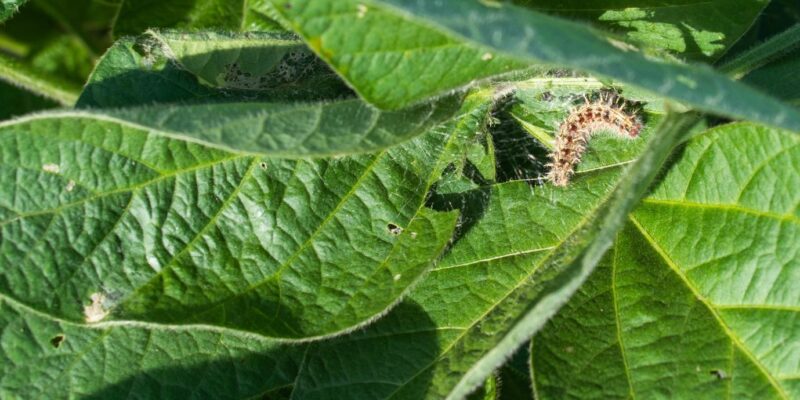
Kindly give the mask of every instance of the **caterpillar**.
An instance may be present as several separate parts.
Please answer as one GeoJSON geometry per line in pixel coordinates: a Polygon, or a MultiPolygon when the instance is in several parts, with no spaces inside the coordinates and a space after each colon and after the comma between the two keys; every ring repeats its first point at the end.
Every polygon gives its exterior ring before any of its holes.
{"type": "Polygon", "coordinates": [[[548,165],[550,169],[547,178],[556,186],[566,186],[574,173],[574,169],[586,149],[587,142],[596,133],[601,131],[608,132],[624,138],[633,139],[637,137],[642,127],[641,122],[635,112],[626,110],[627,104],[622,98],[615,93],[605,92],[600,94],[598,100],[592,101],[584,95],[585,102],[572,110],[568,116],[559,127],[555,140],[554,149],[550,155],[551,161],[548,165]]]}

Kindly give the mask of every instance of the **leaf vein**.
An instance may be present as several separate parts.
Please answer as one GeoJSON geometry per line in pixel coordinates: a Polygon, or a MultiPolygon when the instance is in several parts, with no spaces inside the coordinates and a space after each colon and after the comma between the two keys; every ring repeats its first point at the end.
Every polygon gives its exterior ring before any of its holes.
{"type": "Polygon", "coordinates": [[[782,386],[777,382],[775,378],[741,341],[724,321],[717,310],[713,305],[686,276],[669,256],[633,215],[629,218],[639,231],[643,237],[662,258],[668,266],[693,294],[698,301],[705,305],[717,322],[722,330],[735,346],[739,348],[752,363],[764,376],[782,399],[789,400],[790,398],[782,386]]]}

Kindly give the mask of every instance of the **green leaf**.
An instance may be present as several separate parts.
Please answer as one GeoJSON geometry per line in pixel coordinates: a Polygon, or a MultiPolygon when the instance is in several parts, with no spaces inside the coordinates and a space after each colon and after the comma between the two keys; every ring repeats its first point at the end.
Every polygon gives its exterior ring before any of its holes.
{"type": "Polygon", "coordinates": [[[104,118],[65,113],[35,116],[0,125],[0,214],[0,289],[5,296],[36,310],[75,323],[101,321],[137,321],[157,324],[202,325],[295,340],[331,335],[359,326],[389,308],[426,271],[451,236],[455,214],[434,212],[423,208],[427,189],[441,170],[437,166],[450,134],[444,127],[390,150],[356,157],[317,160],[261,158],[221,151],[164,137],[157,132],[104,118]]]}
{"type": "Polygon", "coordinates": [[[448,197],[438,201],[444,205],[463,204],[461,229],[456,243],[437,267],[412,292],[404,304],[422,308],[413,314],[401,308],[361,332],[311,345],[293,393],[298,398],[448,398],[462,398],[476,388],[549,318],[580,284],[612,241],[613,235],[657,171],[661,162],[687,129],[684,121],[672,126],[672,119],[657,134],[648,129],[643,133],[651,145],[640,160],[620,182],[620,164],[606,164],[604,168],[578,174],[579,178],[566,191],[549,186],[531,187],[525,180],[501,183],[466,193],[462,199],[448,197]],[[378,368],[385,359],[394,360],[392,370],[378,368]]]}
{"type": "Polygon", "coordinates": [[[140,37],[121,39],[103,56],[90,78],[77,104],[80,108],[96,107],[113,108],[155,103],[261,101],[311,101],[352,97],[345,84],[293,35],[275,33],[221,34],[208,32],[191,34],[183,33],[149,31],[140,37]]]}
{"type": "Polygon", "coordinates": [[[769,2],[765,0],[720,0],[711,2],[699,1],[673,0],[616,1],[606,0],[588,2],[571,0],[564,1],[546,0],[514,0],[515,4],[527,7],[541,12],[589,22],[623,36],[627,41],[651,50],[660,51],[668,51],[687,59],[698,60],[714,60],[724,54],[745,32],[769,2]]]}
{"type": "MultiPolygon", "coordinates": [[[[259,160],[163,138],[157,134],[110,122],[40,116],[0,127],[0,182],[11,190],[0,195],[0,291],[0,376],[4,377],[0,397],[25,395],[55,397],[119,398],[134,392],[153,397],[287,398],[306,347],[231,327],[239,319],[277,330],[301,323],[290,314],[295,301],[315,299],[298,305],[310,324],[325,324],[320,313],[337,312],[333,299],[353,293],[346,303],[338,303],[337,326],[405,289],[424,271],[451,236],[455,213],[419,208],[428,187],[447,164],[459,159],[492,105],[491,92],[479,92],[467,97],[461,117],[410,143],[377,155],[314,161],[259,160]],[[292,250],[299,256],[284,273],[283,306],[275,324],[263,323],[258,300],[270,301],[269,293],[238,309],[230,306],[226,324],[176,320],[180,308],[166,309],[176,299],[208,302],[270,272],[277,259],[290,258],[292,250]],[[141,296],[135,306],[161,293],[163,301],[140,310],[148,321],[129,318],[134,310],[119,305],[128,297],[122,288],[129,285],[141,296]],[[146,292],[138,282],[152,280],[158,265],[162,275],[179,278],[162,287],[165,292],[146,292]],[[248,181],[226,180],[254,161],[258,161],[248,181]],[[316,273],[297,270],[301,265],[326,267],[316,273]],[[166,271],[165,258],[182,251],[170,269],[166,271]],[[195,240],[187,244],[184,232],[198,232],[195,240]],[[13,207],[27,207],[31,215],[21,216],[13,207]],[[304,239],[311,252],[295,252],[304,239]],[[383,263],[373,259],[377,251],[387,256],[383,263]],[[84,320],[89,316],[106,318],[93,323],[84,320]],[[207,216],[214,212],[219,216],[212,223],[207,216]],[[362,270],[373,263],[373,274],[362,270]]],[[[398,310],[419,314],[412,305],[400,304],[398,310]]]]}
{"type": "Polygon", "coordinates": [[[607,77],[646,89],[705,111],[732,117],[748,119],[800,131],[800,112],[747,86],[735,82],[705,67],[662,62],[648,58],[581,25],[508,4],[446,0],[431,2],[400,0],[327,0],[304,1],[270,0],[281,19],[304,38],[315,51],[349,81],[364,98],[382,108],[397,108],[468,84],[476,79],[484,78],[535,63],[569,67],[607,77]]]}
{"type": "Polygon", "coordinates": [[[791,399],[800,396],[798,355],[800,351],[800,300],[797,289],[800,232],[799,193],[791,189],[800,185],[800,140],[793,134],[745,123],[720,126],[692,139],[654,193],[632,214],[629,226],[617,238],[614,252],[608,255],[587,284],[534,340],[533,361],[537,398],[647,398],[658,397],[791,399]]]}
{"type": "Polygon", "coordinates": [[[10,299],[4,293],[0,298],[0,375],[2,379],[0,398],[89,398],[100,399],[123,398],[133,393],[139,396],[158,398],[190,398],[194,396],[207,398],[238,399],[262,396],[292,385],[306,346],[294,344],[290,345],[261,337],[207,327],[147,324],[128,321],[91,326],[69,322],[32,309],[10,299]]]}
{"type": "Polygon", "coordinates": [[[186,30],[203,29],[216,29],[228,31],[275,31],[282,30],[279,25],[268,16],[264,0],[174,0],[170,1],[150,0],[120,0],[119,12],[114,25],[114,35],[118,37],[129,35],[138,35],[150,28],[156,27],[165,28],[178,28],[186,30]]]}
{"type": "Polygon", "coordinates": [[[20,6],[24,4],[28,0],[0,0],[0,23],[8,19],[17,12],[20,6]]]}

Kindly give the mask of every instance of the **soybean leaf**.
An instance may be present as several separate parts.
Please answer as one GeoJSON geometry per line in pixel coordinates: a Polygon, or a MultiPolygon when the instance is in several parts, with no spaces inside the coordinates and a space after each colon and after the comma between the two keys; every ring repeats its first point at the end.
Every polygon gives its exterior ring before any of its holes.
{"type": "Polygon", "coordinates": [[[742,79],[742,80],[778,97],[797,104],[800,99],[800,80],[795,72],[800,63],[800,24],[795,24],[791,26],[748,50],[740,52],[720,66],[722,70],[742,79]]]}
{"type": "Polygon", "coordinates": [[[607,256],[585,286],[534,340],[533,357],[536,398],[649,398],[655,396],[705,398],[766,398],[788,399],[800,396],[798,381],[800,345],[798,318],[800,298],[795,287],[800,269],[800,221],[798,211],[800,196],[794,188],[800,183],[800,141],[790,133],[745,123],[720,126],[692,139],[657,189],[631,216],[629,226],[617,237],[614,251],[607,256]]]}
{"type": "Polygon", "coordinates": [[[136,38],[124,38],[114,44],[103,57],[92,74],[77,104],[79,108],[99,107],[110,108],[163,103],[261,101],[307,101],[353,97],[351,93],[340,79],[293,35],[276,33],[221,34],[208,32],[190,34],[186,33],[149,31],[136,38]]]}
{"type": "Polygon", "coordinates": [[[445,205],[462,204],[464,218],[455,244],[438,266],[412,292],[404,303],[419,306],[424,313],[409,314],[401,308],[364,330],[326,342],[314,343],[306,356],[293,394],[295,398],[339,398],[343,397],[388,398],[462,398],[477,387],[549,318],[579,285],[611,242],[615,230],[620,226],[671,147],[681,138],[688,127],[682,123],[673,126],[671,117],[659,134],[654,134],[652,126],[643,133],[651,145],[630,174],[621,174],[621,163],[610,163],[591,171],[583,171],[568,190],[555,189],[551,186],[535,187],[524,181],[500,183],[465,193],[461,199],[450,196],[432,202],[445,205]],[[394,360],[391,371],[378,366],[386,358],[394,360]]]}
{"type": "Polygon", "coordinates": [[[166,28],[178,28],[186,30],[199,29],[216,29],[228,31],[273,31],[282,30],[278,24],[268,16],[264,0],[179,0],[175,1],[145,0],[121,0],[119,6],[119,12],[114,25],[114,35],[118,37],[129,35],[138,35],[147,29],[155,27],[166,28]]]}
{"type": "MultiPolygon", "coordinates": [[[[117,308],[125,296],[118,288],[151,277],[163,262],[162,253],[180,251],[181,233],[210,222],[204,213],[181,214],[194,208],[213,208],[236,182],[223,183],[229,164],[250,162],[249,157],[225,153],[120,126],[89,121],[87,131],[76,134],[77,121],[36,117],[0,127],[0,136],[16,146],[2,146],[4,187],[14,187],[13,195],[2,197],[0,236],[3,282],[0,304],[2,397],[23,393],[51,397],[115,398],[134,392],[158,397],[287,398],[306,347],[233,328],[192,322],[141,321],[117,318],[129,311],[117,308]],[[98,193],[61,206],[43,233],[35,218],[50,219],[44,210],[24,218],[9,207],[8,202],[38,209],[86,195],[86,186],[122,186],[139,179],[128,208],[113,207],[114,195],[127,195],[125,187],[109,194],[104,208],[98,193]],[[28,170],[19,168],[17,186],[8,186],[9,162],[33,163],[28,170]],[[28,141],[37,140],[49,145],[16,159],[14,152],[28,141]],[[150,181],[153,166],[171,170],[172,176],[162,176],[150,181]],[[92,304],[84,302],[85,288],[98,286],[103,290],[92,294],[92,304]],[[63,162],[43,165],[44,175],[37,164],[57,155],[63,162]],[[58,189],[69,178],[59,196],[40,196],[48,189],[58,189]],[[105,218],[103,212],[132,215],[126,219],[105,218]],[[40,130],[23,132],[25,125],[41,124],[40,130]],[[69,158],[80,151],[91,158],[69,158]],[[79,319],[74,310],[83,304],[83,313],[79,319]],[[39,174],[37,184],[30,184],[30,177],[39,174]],[[18,224],[33,230],[12,230],[18,224]],[[99,130],[107,136],[91,136],[99,130]],[[217,186],[207,184],[209,176],[217,186]]],[[[309,234],[318,236],[312,243],[315,255],[308,254],[312,267],[330,260],[352,245],[360,251],[335,265],[344,266],[347,283],[313,292],[317,277],[332,285],[337,275],[330,267],[318,274],[293,274],[287,288],[300,286],[304,296],[323,300],[356,291],[340,309],[334,325],[354,317],[360,307],[372,308],[388,293],[398,293],[437,255],[420,250],[440,248],[451,236],[454,213],[411,208],[448,163],[456,161],[487,116],[492,101],[489,91],[469,95],[461,117],[409,144],[378,155],[317,161],[259,160],[251,177],[209,229],[204,227],[184,257],[171,268],[181,278],[162,287],[177,298],[206,300],[266,273],[275,264],[269,253],[283,259],[309,234]],[[359,266],[381,260],[363,260],[377,250],[391,248],[388,258],[372,275],[359,275],[359,266]],[[333,204],[353,180],[357,181],[337,204],[333,204]],[[403,212],[414,215],[410,225],[403,224],[403,212]],[[393,203],[402,211],[383,214],[393,203]],[[317,224],[324,216],[332,231],[317,224]],[[427,170],[426,161],[434,159],[437,165],[427,170]],[[189,280],[204,284],[193,288],[189,280]],[[358,223],[368,217],[368,227],[358,223]],[[371,161],[367,171],[360,166],[371,161]],[[215,277],[225,282],[211,284],[215,277]]],[[[256,301],[227,315],[232,320],[264,311],[256,301]]],[[[272,327],[277,330],[298,321],[289,317],[290,303],[272,327]]],[[[303,306],[304,313],[319,315],[323,310],[309,303],[303,306]]],[[[413,305],[400,304],[399,309],[418,315],[413,305]]],[[[167,306],[163,303],[142,312],[150,313],[167,306]]]]}
{"type": "Polygon", "coordinates": [[[450,238],[454,220],[453,212],[438,213],[424,209],[425,194],[439,171],[437,164],[450,133],[434,130],[406,144],[373,154],[344,158],[312,160],[263,158],[223,151],[171,139],[151,130],[104,118],[66,113],[28,117],[0,126],[0,187],[0,264],[3,270],[0,285],[3,295],[36,310],[73,323],[103,321],[138,321],[159,324],[212,326],[271,337],[301,340],[335,334],[365,323],[398,301],[403,292],[425,271],[450,238]]]}
{"type": "Polygon", "coordinates": [[[704,111],[732,117],[749,119],[800,131],[800,112],[747,86],[733,81],[707,67],[663,62],[649,58],[582,25],[542,14],[525,8],[504,3],[461,2],[456,0],[430,2],[406,0],[270,0],[277,15],[287,26],[301,34],[313,49],[349,81],[364,98],[382,108],[397,108],[468,84],[476,79],[484,78],[535,63],[574,68],[635,85],[704,111]]]}
{"type": "Polygon", "coordinates": [[[667,51],[687,59],[700,60],[714,60],[723,55],[745,32],[753,23],[769,2],[764,0],[725,0],[709,2],[703,1],[672,0],[664,1],[649,0],[641,1],[594,1],[590,3],[579,1],[548,1],[514,0],[514,3],[546,13],[589,22],[615,33],[623,35],[628,42],[656,51],[667,51]]]}

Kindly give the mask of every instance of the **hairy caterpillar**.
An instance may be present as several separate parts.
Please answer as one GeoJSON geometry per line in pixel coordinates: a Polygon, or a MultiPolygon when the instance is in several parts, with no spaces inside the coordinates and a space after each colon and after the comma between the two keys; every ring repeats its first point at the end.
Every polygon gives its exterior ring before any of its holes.
{"type": "Polygon", "coordinates": [[[597,100],[591,101],[584,95],[585,103],[573,109],[565,120],[560,126],[555,139],[554,149],[551,154],[550,170],[547,178],[556,186],[566,186],[574,172],[574,167],[579,163],[588,141],[598,131],[610,132],[621,137],[632,139],[637,137],[642,126],[640,121],[635,113],[626,111],[626,102],[614,93],[601,93],[597,100]]]}

